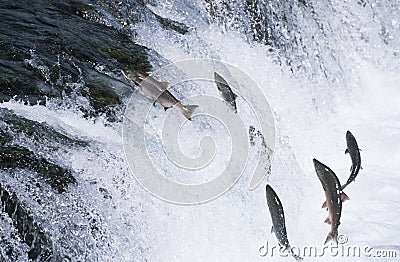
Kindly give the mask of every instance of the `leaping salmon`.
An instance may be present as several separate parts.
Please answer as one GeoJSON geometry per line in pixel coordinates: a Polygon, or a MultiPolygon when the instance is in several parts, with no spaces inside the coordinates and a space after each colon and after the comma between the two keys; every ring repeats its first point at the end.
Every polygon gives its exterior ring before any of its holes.
{"type": "Polygon", "coordinates": [[[347,196],[343,191],[342,193],[340,182],[335,173],[328,167],[317,160],[313,159],[315,169],[318,177],[322,184],[324,191],[325,191],[326,201],[322,207],[327,207],[328,211],[328,216],[325,222],[331,225],[331,230],[326,239],[324,244],[325,244],[332,240],[337,244],[338,243],[337,239],[338,235],[338,228],[340,224],[341,213],[342,209],[342,202],[349,198],[347,196]]]}
{"type": "Polygon", "coordinates": [[[184,105],[170,93],[167,89],[169,84],[166,82],[160,82],[150,76],[140,72],[135,72],[127,74],[123,71],[121,71],[124,76],[128,81],[132,82],[139,87],[142,92],[151,99],[153,99],[154,103],[157,102],[163,106],[165,110],[174,107],[178,109],[188,120],[191,120],[192,115],[194,111],[198,106],[196,105],[184,105]]]}
{"type": "Polygon", "coordinates": [[[235,113],[237,113],[237,109],[235,99],[236,101],[237,96],[232,90],[231,88],[222,76],[215,72],[214,73],[214,79],[218,89],[220,92],[224,100],[231,106],[235,113]]]}
{"type": "Polygon", "coordinates": [[[279,245],[283,247],[297,260],[301,260],[303,258],[294,253],[289,243],[286,230],[284,213],[282,204],[279,198],[275,192],[270,185],[266,185],[266,194],[267,202],[271,216],[272,220],[272,227],[271,231],[274,233],[277,238],[279,245]]]}
{"type": "Polygon", "coordinates": [[[345,154],[349,153],[351,158],[352,164],[350,171],[350,175],[346,183],[342,186],[342,190],[352,182],[354,181],[360,170],[361,169],[362,169],[361,165],[361,161],[360,150],[357,143],[356,139],[350,131],[347,131],[346,135],[347,149],[345,150],[345,154]]]}

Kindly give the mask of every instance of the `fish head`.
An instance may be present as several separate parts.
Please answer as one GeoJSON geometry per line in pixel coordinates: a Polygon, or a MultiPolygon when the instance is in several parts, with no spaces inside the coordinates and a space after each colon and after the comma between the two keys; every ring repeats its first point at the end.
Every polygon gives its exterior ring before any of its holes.
{"type": "Polygon", "coordinates": [[[333,173],[329,167],[319,161],[315,159],[313,159],[314,166],[317,174],[319,176],[317,177],[322,177],[324,173],[328,172],[329,173],[333,173]]]}
{"type": "Polygon", "coordinates": [[[354,138],[353,134],[349,131],[347,131],[346,134],[346,138],[347,140],[352,139],[354,138]]]}
{"type": "Polygon", "coordinates": [[[321,174],[320,173],[325,171],[326,167],[326,166],[316,159],[313,159],[314,166],[317,173],[317,174],[321,174]]]}
{"type": "Polygon", "coordinates": [[[217,84],[217,86],[218,90],[222,92],[223,91],[227,88],[223,86],[229,86],[225,79],[220,75],[218,73],[214,72],[214,79],[217,84]]]}
{"type": "Polygon", "coordinates": [[[271,198],[275,197],[276,193],[275,192],[269,184],[267,184],[266,187],[266,193],[267,199],[271,199],[271,198]]]}
{"type": "Polygon", "coordinates": [[[221,80],[222,78],[218,73],[214,72],[214,79],[217,81],[221,80]]]}
{"type": "Polygon", "coordinates": [[[278,196],[271,186],[267,184],[266,189],[266,197],[268,206],[270,210],[279,210],[279,211],[281,214],[281,218],[284,219],[283,209],[282,204],[278,196]]]}
{"type": "Polygon", "coordinates": [[[125,71],[121,70],[121,71],[123,75],[126,79],[134,82],[139,83],[143,80],[138,76],[136,71],[133,71],[129,70],[125,71]]]}
{"type": "Polygon", "coordinates": [[[142,72],[138,71],[128,71],[128,74],[127,72],[126,77],[130,80],[134,82],[138,85],[139,85],[148,77],[149,77],[148,75],[142,72]]]}

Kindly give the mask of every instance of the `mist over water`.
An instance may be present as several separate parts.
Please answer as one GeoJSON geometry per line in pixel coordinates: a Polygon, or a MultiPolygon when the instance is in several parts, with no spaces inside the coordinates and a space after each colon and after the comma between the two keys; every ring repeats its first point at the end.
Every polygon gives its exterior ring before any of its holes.
{"type": "MultiPolygon", "coordinates": [[[[246,1],[235,3],[228,1],[176,1],[139,2],[97,3],[95,9],[87,11],[86,20],[128,33],[129,40],[146,48],[149,62],[155,71],[163,66],[184,60],[205,58],[220,60],[240,69],[256,82],[268,100],[275,120],[275,150],[271,172],[256,190],[249,191],[251,172],[246,172],[232,188],[217,199],[198,205],[177,205],[165,202],[150,194],[136,181],[125,158],[122,138],[123,126],[121,115],[132,91],[117,82],[110,82],[123,104],[109,110],[116,114],[111,121],[107,111],[87,117],[93,106],[85,95],[85,81],[78,79],[68,84],[73,91],[60,97],[48,98],[46,105],[27,105],[16,98],[0,104],[0,110],[11,110],[16,116],[41,123],[81,144],[46,141],[17,130],[12,131],[14,144],[27,148],[32,152],[70,170],[77,181],[60,195],[34,173],[17,167],[9,170],[0,170],[0,185],[14,193],[51,240],[56,260],[78,261],[260,261],[268,259],[287,261],[292,258],[259,256],[259,248],[266,243],[277,244],[275,236],[270,233],[271,222],[265,199],[265,184],[270,183],[278,194],[284,207],[289,240],[293,246],[322,246],[330,227],[323,223],[328,212],[320,208],[324,199],[324,193],[315,173],[311,159],[316,158],[331,167],[342,183],[347,180],[351,164],[349,156],[344,154],[346,147],[345,133],[348,129],[354,134],[362,151],[362,170],[346,191],[351,200],[344,203],[339,233],[346,235],[350,245],[368,245],[375,248],[400,250],[398,243],[400,206],[400,181],[396,172],[399,168],[400,148],[397,143],[400,137],[400,1],[267,1],[246,1]]],[[[224,125],[203,118],[202,125],[192,123],[180,133],[183,151],[196,156],[201,136],[211,135],[224,150],[229,142],[224,125]]],[[[0,247],[0,255],[9,261],[27,261],[30,248],[18,235],[12,220],[3,209],[0,219],[2,242],[14,248],[12,258],[0,247]]],[[[171,90],[179,99],[204,94],[218,95],[215,85],[192,82],[185,86],[175,85],[171,90]]],[[[153,107],[149,124],[155,134],[165,112],[161,106],[153,107]]],[[[250,123],[255,119],[244,99],[238,98],[237,103],[239,114],[250,123]]],[[[188,179],[181,173],[172,173],[170,178],[192,183],[212,178],[213,174],[188,179]]],[[[348,258],[328,256],[308,259],[365,261],[366,257],[348,258]]],[[[111,77],[121,68],[106,68],[99,62],[95,68],[111,77]]],[[[156,136],[147,150],[156,156],[160,146],[156,136]]],[[[32,66],[45,72],[32,49],[32,66]]],[[[221,155],[212,166],[216,171],[226,163],[221,155]]],[[[134,99],[144,99],[133,92],[134,99]]],[[[76,65],[78,70],[87,70],[76,65]]]]}

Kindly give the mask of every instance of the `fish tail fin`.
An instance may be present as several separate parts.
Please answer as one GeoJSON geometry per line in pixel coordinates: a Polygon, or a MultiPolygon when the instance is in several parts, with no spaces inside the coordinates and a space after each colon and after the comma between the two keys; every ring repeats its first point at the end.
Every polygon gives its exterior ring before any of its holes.
{"type": "Polygon", "coordinates": [[[338,243],[338,231],[336,230],[333,234],[333,240],[337,245],[338,243]]]}
{"type": "Polygon", "coordinates": [[[288,249],[289,253],[293,256],[294,259],[295,257],[296,261],[299,261],[304,260],[302,259],[304,258],[299,255],[295,253],[294,252],[292,247],[289,247],[288,249]]]}
{"type": "Polygon", "coordinates": [[[181,110],[184,116],[189,120],[191,120],[192,115],[196,108],[198,108],[198,106],[196,105],[182,105],[181,108],[181,110]]]}
{"type": "Polygon", "coordinates": [[[324,245],[325,245],[330,241],[332,240],[333,241],[337,244],[338,244],[338,239],[337,241],[338,235],[338,233],[336,229],[335,231],[331,231],[327,236],[326,241],[325,239],[324,245]]]}
{"type": "Polygon", "coordinates": [[[295,259],[297,261],[302,261],[303,259],[304,258],[296,254],[292,253],[292,255],[295,259]]]}

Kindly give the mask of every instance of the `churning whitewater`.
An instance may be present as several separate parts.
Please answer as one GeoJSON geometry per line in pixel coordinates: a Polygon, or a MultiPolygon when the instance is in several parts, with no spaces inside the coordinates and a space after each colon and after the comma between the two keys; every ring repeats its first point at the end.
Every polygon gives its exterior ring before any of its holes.
{"type": "Polygon", "coordinates": [[[19,2],[7,1],[0,3],[0,70],[1,74],[0,133],[0,196],[2,207],[0,219],[0,261],[294,261],[290,254],[297,254],[306,261],[396,261],[400,255],[399,235],[400,231],[400,178],[396,171],[400,169],[400,70],[400,2],[385,0],[335,1],[299,0],[284,1],[215,1],[211,0],[129,1],[116,2],[91,0],[57,2],[36,0],[19,2]],[[155,194],[141,182],[136,171],[143,156],[151,158],[152,167],[176,184],[201,185],[218,178],[230,163],[232,152],[241,152],[247,168],[232,177],[226,190],[194,205],[171,201],[155,194]],[[143,72],[150,75],[172,65],[200,59],[216,62],[208,73],[209,79],[170,83],[193,68],[173,68],[169,76],[157,75],[152,83],[168,89],[169,95],[147,97],[139,92],[137,85],[128,81],[122,72],[143,72]],[[329,167],[344,187],[335,192],[341,208],[334,241],[324,244],[332,225],[324,223],[328,212],[320,207],[326,196],[314,168],[314,157],[329,167]],[[279,251],[279,239],[270,231],[273,222],[266,198],[266,184],[277,192],[284,210],[284,227],[294,252],[279,251]],[[181,125],[170,125],[170,129],[178,128],[176,147],[185,159],[202,159],[206,168],[184,168],[173,160],[165,144],[164,119],[180,120],[181,125]],[[357,138],[357,148],[361,148],[362,170],[345,151],[352,152],[345,135],[348,130],[357,138]],[[126,124],[133,118],[145,118],[145,129],[127,133],[126,124]],[[126,141],[132,141],[144,149],[143,155],[132,157],[127,150],[126,141]],[[231,121],[224,122],[205,113],[207,107],[220,109],[231,121]],[[236,151],[235,132],[246,135],[246,143],[236,151]],[[264,96],[269,110],[262,110],[252,102],[264,96]],[[342,203],[339,192],[345,187],[350,200],[342,203]],[[218,104],[202,102],[206,95],[219,100],[218,104]],[[258,162],[264,176],[253,178],[258,162]],[[259,97],[251,97],[251,88],[260,90],[259,97]],[[241,120],[241,130],[229,130],[241,120]],[[204,144],[216,150],[207,153],[204,144]],[[264,129],[263,118],[271,125],[264,129]],[[246,77],[231,73],[242,72],[246,77]]]}

